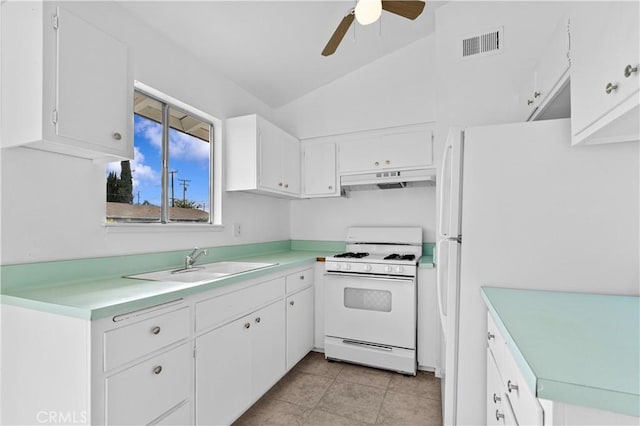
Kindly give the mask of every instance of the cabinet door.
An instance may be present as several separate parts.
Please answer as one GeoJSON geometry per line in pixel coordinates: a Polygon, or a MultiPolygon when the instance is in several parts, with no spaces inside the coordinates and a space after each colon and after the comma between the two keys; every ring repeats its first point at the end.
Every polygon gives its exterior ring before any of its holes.
{"type": "Polygon", "coordinates": [[[569,64],[568,54],[569,48],[568,23],[567,19],[563,18],[552,34],[544,54],[540,59],[535,69],[536,90],[532,93],[536,104],[536,109],[542,109],[549,100],[556,94],[558,89],[562,86],[562,82],[566,80],[569,64]]]}
{"type": "Polygon", "coordinates": [[[287,298],[286,328],[287,356],[287,370],[291,369],[300,360],[313,348],[314,334],[314,309],[313,286],[302,291],[287,298]]]}
{"type": "Polygon", "coordinates": [[[427,167],[432,165],[432,130],[407,130],[402,132],[365,136],[361,139],[340,143],[340,173],[352,173],[370,171],[427,167]]]}
{"type": "Polygon", "coordinates": [[[317,144],[307,144],[302,147],[303,195],[307,197],[316,196],[321,196],[340,195],[336,183],[336,148],[335,143],[319,143],[317,144]]]}
{"type": "Polygon", "coordinates": [[[291,194],[296,195],[300,194],[301,169],[300,156],[300,143],[297,139],[290,135],[284,133],[283,138],[283,149],[282,153],[283,157],[282,168],[284,187],[284,191],[291,194]]]}
{"type": "MultiPolygon", "coordinates": [[[[579,142],[590,135],[579,135],[592,125],[597,129],[609,124],[638,105],[638,97],[629,100],[630,95],[638,92],[639,84],[638,72],[632,73],[629,77],[625,77],[624,70],[627,65],[638,66],[639,56],[639,2],[587,2],[579,7],[571,20],[571,36],[572,62],[571,85],[572,133],[578,138],[573,142],[579,142]],[[606,88],[609,83],[618,87],[607,94],[606,88]]],[[[638,118],[636,113],[629,128],[637,134],[638,118]]]]}
{"type": "Polygon", "coordinates": [[[503,385],[494,359],[490,349],[487,347],[487,380],[486,397],[487,401],[486,406],[486,425],[497,425],[504,424],[504,411],[502,402],[503,396],[503,385]]]}
{"type": "Polygon", "coordinates": [[[269,189],[279,191],[284,191],[284,183],[282,177],[282,155],[284,143],[280,130],[272,124],[260,118],[258,122],[259,142],[259,186],[269,189]]]}
{"type": "Polygon", "coordinates": [[[156,356],[119,373],[109,377],[105,380],[106,392],[106,415],[105,424],[113,425],[147,424],[189,398],[192,390],[192,344],[185,344],[174,349],[156,356]]]}
{"type": "Polygon", "coordinates": [[[129,127],[132,121],[132,104],[133,100],[132,85],[128,77],[127,48],[124,44],[60,7],[58,13],[57,48],[57,71],[56,104],[57,116],[56,135],[99,146],[98,150],[110,153],[121,154],[130,158],[134,157],[129,127]]]}
{"type": "Polygon", "coordinates": [[[252,373],[251,364],[252,353],[251,348],[251,337],[253,326],[253,317],[246,316],[197,338],[196,345],[196,421],[197,425],[213,425],[230,424],[244,411],[251,402],[251,377],[252,373]]]}
{"type": "Polygon", "coordinates": [[[255,401],[259,398],[278,380],[284,375],[285,369],[285,317],[284,300],[280,300],[259,310],[250,316],[252,335],[252,360],[251,365],[252,389],[250,394],[255,401]]]}

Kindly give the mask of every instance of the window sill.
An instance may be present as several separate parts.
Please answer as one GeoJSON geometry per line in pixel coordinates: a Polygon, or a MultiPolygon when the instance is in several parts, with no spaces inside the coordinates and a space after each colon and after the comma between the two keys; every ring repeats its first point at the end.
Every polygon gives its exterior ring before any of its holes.
{"type": "Polygon", "coordinates": [[[224,225],[214,224],[191,224],[171,223],[167,224],[157,223],[102,223],[107,233],[162,233],[207,232],[222,232],[224,229],[224,225]]]}

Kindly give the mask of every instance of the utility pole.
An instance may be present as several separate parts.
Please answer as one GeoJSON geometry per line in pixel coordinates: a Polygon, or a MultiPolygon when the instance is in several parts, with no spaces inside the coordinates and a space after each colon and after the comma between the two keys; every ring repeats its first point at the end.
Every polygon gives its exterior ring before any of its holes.
{"type": "Polygon", "coordinates": [[[174,207],[175,207],[174,187],[174,176],[177,172],[178,174],[178,170],[168,172],[171,174],[171,206],[174,207]]]}
{"type": "Polygon", "coordinates": [[[192,181],[188,179],[179,179],[183,187],[183,205],[186,205],[186,193],[188,185],[189,181],[190,182],[192,181]]]}
{"type": "Polygon", "coordinates": [[[140,191],[137,191],[137,203],[139,206],[140,202],[140,191]]]}

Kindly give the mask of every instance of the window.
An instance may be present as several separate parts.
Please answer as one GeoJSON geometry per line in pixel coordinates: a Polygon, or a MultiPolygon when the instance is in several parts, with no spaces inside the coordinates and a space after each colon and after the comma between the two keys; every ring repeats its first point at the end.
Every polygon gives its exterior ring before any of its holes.
{"type": "Polygon", "coordinates": [[[134,96],[134,160],[109,163],[106,170],[106,213],[107,223],[121,222],[136,223],[185,223],[208,224],[213,223],[214,204],[213,191],[214,119],[168,97],[142,90],[137,84],[134,96]]]}

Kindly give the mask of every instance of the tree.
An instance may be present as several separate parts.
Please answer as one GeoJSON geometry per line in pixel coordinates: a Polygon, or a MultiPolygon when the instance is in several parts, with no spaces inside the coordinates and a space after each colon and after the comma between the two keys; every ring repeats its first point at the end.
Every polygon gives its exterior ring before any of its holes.
{"type": "Polygon", "coordinates": [[[132,175],[130,163],[127,159],[127,161],[121,161],[121,170],[119,188],[120,201],[118,202],[132,204],[133,200],[133,190],[132,175]]]}
{"type": "Polygon", "coordinates": [[[175,202],[175,207],[182,208],[193,209],[197,208],[197,203],[194,201],[188,200],[184,200],[176,199],[175,202]]]}
{"type": "Polygon", "coordinates": [[[133,200],[133,189],[131,168],[129,161],[121,161],[121,170],[120,177],[113,171],[108,174],[106,184],[107,202],[112,202],[132,204],[133,200]]]}
{"type": "Polygon", "coordinates": [[[111,171],[107,177],[106,188],[107,202],[118,202],[119,194],[119,179],[115,172],[111,171]]]}

